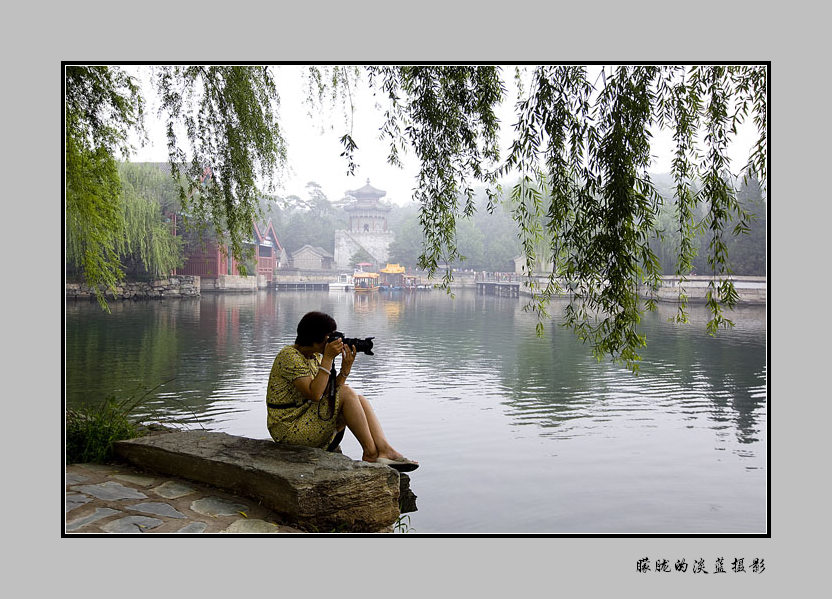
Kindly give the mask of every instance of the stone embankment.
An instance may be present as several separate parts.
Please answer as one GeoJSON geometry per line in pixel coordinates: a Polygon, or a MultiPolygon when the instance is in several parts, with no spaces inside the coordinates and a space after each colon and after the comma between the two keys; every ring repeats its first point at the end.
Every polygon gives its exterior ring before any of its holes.
{"type": "MultiPolygon", "coordinates": [[[[199,276],[178,275],[162,279],[146,282],[124,282],[115,287],[115,292],[109,291],[105,292],[105,297],[109,300],[138,300],[172,298],[196,297],[200,295],[201,285],[199,276]]],[[[93,288],[82,283],[65,283],[65,294],[67,299],[95,299],[95,293],[93,288]]]]}
{"type": "Polygon", "coordinates": [[[400,498],[409,494],[409,479],[388,466],[357,461],[343,455],[311,448],[280,445],[270,440],[256,440],[209,431],[182,431],[149,436],[116,443],[115,450],[118,457],[145,470],[178,477],[219,488],[239,496],[247,497],[279,516],[284,523],[303,530],[317,532],[390,532],[400,513],[400,498]]]}
{"type": "MultiPolygon", "coordinates": [[[[689,303],[693,304],[706,302],[708,292],[710,288],[711,277],[692,275],[683,280],[679,277],[673,276],[662,276],[662,283],[656,292],[646,286],[639,286],[638,293],[643,299],[654,298],[660,302],[679,303],[681,294],[685,295],[689,303]]],[[[739,304],[758,305],[765,305],[767,301],[767,277],[751,276],[733,276],[732,278],[737,295],[739,304]]],[[[525,277],[519,277],[519,294],[523,296],[531,296],[525,277]]],[[[535,282],[538,289],[545,289],[548,279],[542,276],[535,276],[535,282]]],[[[554,297],[570,298],[570,293],[565,291],[560,294],[555,294],[554,297]]],[[[716,277],[715,282],[717,289],[722,279],[716,277]]],[[[563,289],[567,289],[566,283],[561,281],[563,289]]]]}
{"type": "MultiPolygon", "coordinates": [[[[662,283],[654,296],[658,301],[673,302],[679,302],[680,294],[684,294],[690,302],[706,302],[711,283],[712,277],[692,275],[682,279],[676,276],[662,276],[662,283]]],[[[767,304],[767,277],[753,276],[731,277],[738,296],[738,304],[767,304]]],[[[653,297],[653,291],[646,287],[641,287],[639,291],[643,297],[653,297]]],[[[713,280],[717,290],[723,279],[718,277],[713,280]]]]}
{"type": "Polygon", "coordinates": [[[221,275],[214,277],[202,277],[201,284],[201,292],[232,292],[251,293],[268,287],[268,282],[265,275],[248,276],[236,275],[221,275]]]}

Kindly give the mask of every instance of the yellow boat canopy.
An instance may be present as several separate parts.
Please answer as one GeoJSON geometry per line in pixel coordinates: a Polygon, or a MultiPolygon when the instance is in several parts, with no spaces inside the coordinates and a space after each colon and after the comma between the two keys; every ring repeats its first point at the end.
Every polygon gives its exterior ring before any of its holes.
{"type": "Polygon", "coordinates": [[[354,279],[366,278],[370,278],[374,279],[379,277],[379,273],[372,273],[363,272],[359,273],[355,273],[354,275],[354,279]]]}
{"type": "Polygon", "coordinates": [[[385,268],[379,271],[386,274],[404,274],[406,271],[405,267],[401,266],[398,264],[392,264],[388,263],[385,268]]]}

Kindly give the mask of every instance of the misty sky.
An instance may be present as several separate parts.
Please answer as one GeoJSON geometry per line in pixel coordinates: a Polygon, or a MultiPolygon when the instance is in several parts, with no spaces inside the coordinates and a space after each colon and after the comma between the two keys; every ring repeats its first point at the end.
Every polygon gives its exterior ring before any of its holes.
{"type": "MultiPolygon", "coordinates": [[[[306,197],[305,185],[311,180],[319,183],[330,201],[342,199],[346,191],[363,187],[369,178],[372,185],[387,192],[385,199],[398,204],[409,203],[418,171],[418,165],[412,154],[401,155],[404,169],[387,165],[387,146],[378,137],[384,115],[377,107],[377,100],[363,79],[355,93],[355,111],[353,116],[352,135],[358,146],[356,153],[357,168],[354,176],[347,176],[346,160],[339,155],[344,150],[338,140],[349,129],[348,117],[342,107],[325,104],[323,112],[310,116],[303,100],[306,96],[303,77],[304,66],[281,65],[273,67],[280,99],[279,120],[287,147],[288,159],[287,172],[276,181],[278,195],[296,195],[306,197]]],[[[142,85],[147,103],[145,112],[149,143],[135,152],[132,160],[162,162],[168,161],[164,132],[156,116],[159,104],[149,85],[142,85]]],[[[506,100],[497,114],[502,124],[501,143],[501,156],[505,156],[511,140],[516,92],[512,80],[514,70],[513,66],[503,66],[503,74],[507,89],[506,100]]],[[[651,171],[656,173],[669,172],[672,153],[672,137],[670,132],[653,129],[653,147],[654,161],[651,171]]],[[[746,162],[750,147],[755,141],[755,130],[750,124],[740,130],[729,152],[735,169],[746,162]]],[[[138,73],[141,67],[131,67],[130,72],[138,73]]]]}

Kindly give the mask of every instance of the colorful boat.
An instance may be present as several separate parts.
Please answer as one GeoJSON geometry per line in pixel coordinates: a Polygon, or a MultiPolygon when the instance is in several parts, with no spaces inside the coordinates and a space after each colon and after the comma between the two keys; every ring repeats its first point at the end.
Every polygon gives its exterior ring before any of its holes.
{"type": "Polygon", "coordinates": [[[380,287],[384,290],[398,290],[402,288],[403,284],[403,278],[406,271],[405,267],[395,264],[388,263],[385,268],[380,270],[380,287]]]}
{"type": "Polygon", "coordinates": [[[379,289],[379,273],[361,272],[356,272],[353,276],[355,286],[354,289],[356,293],[366,293],[376,291],[379,289]]]}

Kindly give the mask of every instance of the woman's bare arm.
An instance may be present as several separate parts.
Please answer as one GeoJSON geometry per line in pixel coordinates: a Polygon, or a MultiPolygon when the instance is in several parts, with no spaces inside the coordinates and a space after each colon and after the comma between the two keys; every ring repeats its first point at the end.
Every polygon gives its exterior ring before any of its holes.
{"type": "Polygon", "coordinates": [[[299,377],[292,382],[305,399],[313,401],[319,401],[323,395],[329,378],[329,374],[327,370],[331,371],[333,365],[334,357],[341,353],[343,347],[343,343],[341,339],[337,339],[326,345],[321,363],[321,367],[313,378],[312,376],[299,377]]]}

